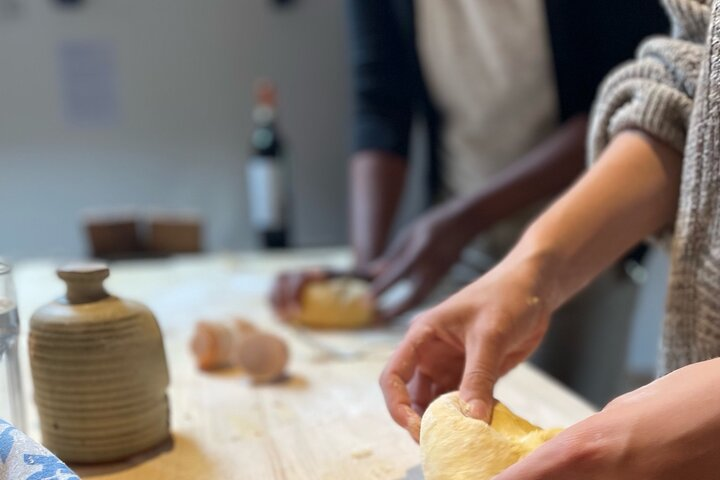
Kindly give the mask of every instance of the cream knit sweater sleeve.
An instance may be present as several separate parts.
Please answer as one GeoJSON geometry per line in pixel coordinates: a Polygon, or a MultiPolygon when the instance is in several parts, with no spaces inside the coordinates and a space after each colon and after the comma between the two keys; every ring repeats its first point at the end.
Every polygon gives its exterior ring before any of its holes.
{"type": "Polygon", "coordinates": [[[589,162],[595,161],[614,136],[625,130],[634,129],[643,131],[683,152],[685,144],[687,130],[697,86],[698,74],[704,53],[712,0],[662,0],[672,22],[672,35],[651,37],[640,46],[636,59],[619,67],[608,76],[601,87],[593,109],[588,146],[589,162]]]}

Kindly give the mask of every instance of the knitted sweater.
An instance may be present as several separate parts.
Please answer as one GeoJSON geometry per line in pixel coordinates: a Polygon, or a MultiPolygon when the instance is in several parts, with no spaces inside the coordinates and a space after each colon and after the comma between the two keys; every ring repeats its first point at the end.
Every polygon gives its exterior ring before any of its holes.
{"type": "Polygon", "coordinates": [[[595,159],[613,136],[626,129],[642,130],[684,152],[680,199],[672,237],[672,262],[663,335],[663,344],[660,373],[665,373],[695,362],[720,357],[720,0],[662,0],[673,24],[672,36],[651,38],[640,46],[636,60],[620,67],[606,79],[594,108],[589,145],[590,159],[595,159]]]}

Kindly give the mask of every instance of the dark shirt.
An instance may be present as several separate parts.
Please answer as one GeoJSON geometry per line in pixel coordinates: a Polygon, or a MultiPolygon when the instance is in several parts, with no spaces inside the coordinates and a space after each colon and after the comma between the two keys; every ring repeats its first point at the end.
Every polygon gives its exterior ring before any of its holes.
{"type": "MultiPolygon", "coordinates": [[[[428,128],[428,140],[431,159],[427,177],[432,192],[438,187],[438,143],[442,114],[434,106],[423,77],[416,42],[414,2],[410,0],[347,0],[349,9],[351,55],[354,90],[353,150],[384,150],[407,157],[411,125],[415,117],[422,116],[428,128]]],[[[631,59],[638,44],[648,35],[668,32],[667,18],[657,0],[546,0],[546,10],[559,102],[560,118],[564,121],[578,114],[588,113],[600,82],[611,69],[626,60],[631,59]]]]}

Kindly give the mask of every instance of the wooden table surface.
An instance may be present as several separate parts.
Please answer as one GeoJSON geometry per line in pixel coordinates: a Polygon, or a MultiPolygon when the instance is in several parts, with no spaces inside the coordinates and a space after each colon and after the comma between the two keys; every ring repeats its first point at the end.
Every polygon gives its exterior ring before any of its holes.
{"type": "MultiPolygon", "coordinates": [[[[318,264],[340,266],[347,264],[348,256],[343,250],[315,250],[276,254],[225,254],[112,264],[112,273],[105,286],[114,294],[144,302],[155,312],[163,330],[171,376],[170,396],[173,441],[146,455],[121,464],[76,468],[83,479],[144,480],[222,479],[227,480],[395,480],[417,478],[419,453],[417,445],[389,419],[376,380],[405,327],[401,324],[385,329],[348,333],[313,333],[282,326],[273,317],[264,300],[275,273],[282,269],[318,264]],[[187,344],[195,322],[201,318],[223,318],[240,315],[288,340],[292,357],[287,382],[255,387],[240,372],[202,373],[195,369],[187,344]]],[[[543,426],[566,426],[591,414],[593,408],[530,366],[522,365],[499,383],[496,396],[521,414],[543,426]]],[[[25,344],[29,316],[36,308],[63,293],[63,285],[54,275],[55,262],[34,261],[18,264],[15,272],[25,344]]],[[[37,419],[31,400],[32,396],[26,349],[22,348],[25,388],[30,411],[29,433],[40,441],[37,419]]]]}

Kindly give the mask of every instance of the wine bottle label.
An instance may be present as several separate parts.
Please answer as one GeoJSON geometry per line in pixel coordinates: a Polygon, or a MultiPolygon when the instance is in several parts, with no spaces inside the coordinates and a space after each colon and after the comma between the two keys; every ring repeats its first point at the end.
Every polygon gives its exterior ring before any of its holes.
{"type": "Polygon", "coordinates": [[[277,161],[263,157],[252,157],[248,163],[247,174],[250,220],[253,227],[258,230],[266,230],[279,229],[283,226],[282,209],[283,189],[282,172],[277,161]]]}

